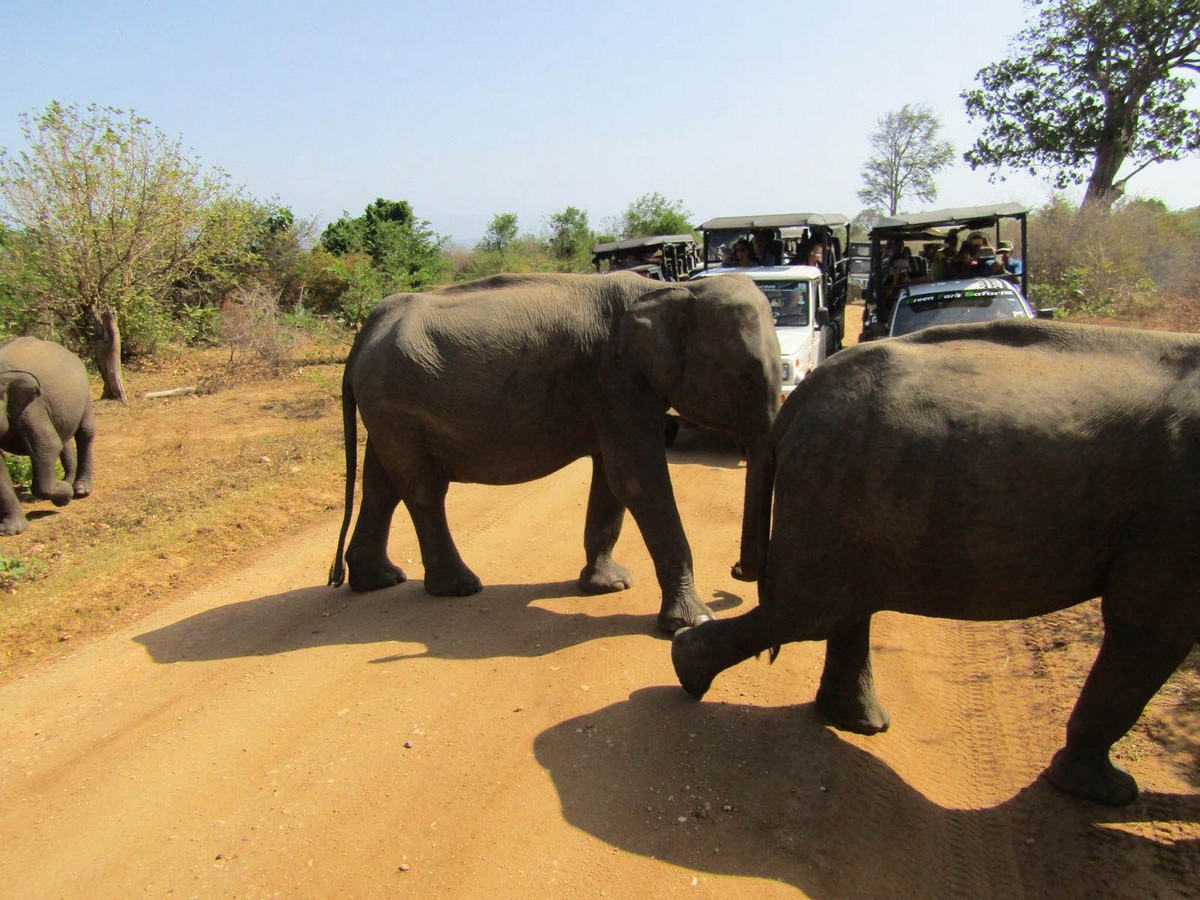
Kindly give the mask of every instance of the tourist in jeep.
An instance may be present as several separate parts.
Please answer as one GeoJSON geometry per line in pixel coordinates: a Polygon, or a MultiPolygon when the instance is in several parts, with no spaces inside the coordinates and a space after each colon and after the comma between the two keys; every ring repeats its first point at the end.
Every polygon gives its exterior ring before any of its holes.
{"type": "Polygon", "coordinates": [[[752,242],[753,252],[758,261],[757,265],[768,266],[779,265],[779,261],[769,247],[774,235],[766,230],[760,230],[754,233],[752,242]]]}
{"type": "Polygon", "coordinates": [[[761,265],[751,241],[740,237],[734,244],[731,253],[721,264],[727,267],[744,267],[761,265]]]}

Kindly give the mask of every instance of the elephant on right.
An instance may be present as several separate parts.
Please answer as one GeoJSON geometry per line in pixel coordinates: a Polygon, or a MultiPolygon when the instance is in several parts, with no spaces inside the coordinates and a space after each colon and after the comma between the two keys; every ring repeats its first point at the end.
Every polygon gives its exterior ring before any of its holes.
{"type": "Polygon", "coordinates": [[[825,362],[789,396],[772,428],[763,485],[774,495],[758,505],[771,520],[757,607],[735,618],[706,622],[676,633],[671,651],[675,670],[685,690],[700,698],[723,669],[790,641],[828,641],[816,704],[839,727],[866,734],[886,729],[890,720],[876,694],[869,656],[869,619],[878,610],[981,622],[1032,617],[1101,597],[1104,634],[1101,648],[1067,724],[1065,745],[1053,756],[1046,775],[1062,791],[1104,804],[1125,805],[1137,796],[1136,780],[1109,759],[1110,747],[1134,725],[1146,705],[1200,638],[1200,336],[1005,319],[987,324],[942,327],[850,348],[825,362]],[[852,568],[832,564],[850,556],[852,568]]]}

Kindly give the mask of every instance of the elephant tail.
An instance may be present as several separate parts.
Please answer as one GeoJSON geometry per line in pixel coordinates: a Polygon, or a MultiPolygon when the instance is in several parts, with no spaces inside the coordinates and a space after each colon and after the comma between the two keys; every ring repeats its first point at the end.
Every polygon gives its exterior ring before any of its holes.
{"type": "Polygon", "coordinates": [[[357,427],[356,404],[350,377],[351,368],[348,360],[343,376],[342,395],[344,446],[346,469],[344,516],[339,535],[335,559],[330,569],[328,584],[335,587],[341,586],[345,579],[344,551],[354,503],[354,489],[357,473],[357,427]]]}

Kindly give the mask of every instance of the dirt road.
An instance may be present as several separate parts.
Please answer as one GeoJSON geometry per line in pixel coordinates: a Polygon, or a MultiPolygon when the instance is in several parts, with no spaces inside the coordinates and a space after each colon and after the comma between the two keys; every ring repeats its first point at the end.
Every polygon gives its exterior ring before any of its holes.
{"type": "MultiPolygon", "coordinates": [[[[1109,810],[1068,799],[1040,781],[1094,650],[1095,608],[1028,623],[981,625],[879,615],[873,633],[877,682],[894,719],[890,733],[866,739],[824,725],[811,706],[823,647],[788,645],[775,665],[753,660],[721,676],[703,702],[691,701],[674,682],[667,641],[653,633],[658,594],[650,560],[631,521],[618,548],[637,581],[629,592],[596,598],[576,592],[589,465],[581,462],[543,481],[507,488],[455,485],[449,513],[461,550],[487,586],[480,595],[451,601],[424,594],[410,524],[398,514],[391,547],[414,581],[365,596],[323,586],[340,522],[333,510],[255,557],[214,571],[202,587],[171,594],[148,616],[0,684],[0,895],[7,897],[731,897],[1193,897],[1200,885],[1200,795],[1194,718],[1177,721],[1178,697],[1165,692],[1149,717],[1161,741],[1142,728],[1121,744],[1121,757],[1139,779],[1144,796],[1126,810],[1109,810]]],[[[716,436],[690,431],[672,452],[672,473],[705,599],[728,615],[754,604],[753,590],[728,576],[736,553],[743,469],[733,449],[716,436]]]]}

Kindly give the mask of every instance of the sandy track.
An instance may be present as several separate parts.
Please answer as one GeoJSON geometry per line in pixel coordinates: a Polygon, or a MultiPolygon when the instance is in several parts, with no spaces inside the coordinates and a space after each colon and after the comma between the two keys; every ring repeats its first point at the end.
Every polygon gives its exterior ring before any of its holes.
{"type": "MultiPolygon", "coordinates": [[[[455,485],[449,515],[464,556],[487,585],[481,595],[453,601],[426,596],[417,581],[365,596],[323,587],[339,524],[333,516],[124,631],[0,686],[0,894],[13,897],[258,896],[585,897],[699,896],[924,897],[1184,897],[1200,883],[1200,798],[1184,776],[1155,753],[1131,763],[1146,795],[1127,810],[1110,811],[1064,798],[1037,778],[1058,743],[1080,681],[1039,676],[1018,624],[979,625],[879,615],[873,633],[877,682],[894,719],[891,732],[871,738],[843,734],[823,725],[812,706],[822,647],[789,644],[775,665],[751,661],[722,675],[701,704],[688,699],[673,679],[667,642],[653,633],[658,594],[649,557],[631,520],[617,549],[636,577],[633,590],[597,598],[576,593],[589,465],[582,461],[543,481],[507,488],[455,485]]],[[[744,468],[719,439],[685,432],[671,466],[703,596],[729,615],[754,603],[753,588],[732,580],[744,468]]],[[[392,553],[415,580],[422,576],[410,525],[398,514],[392,553]]]]}

